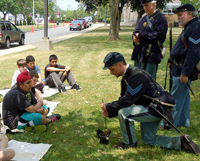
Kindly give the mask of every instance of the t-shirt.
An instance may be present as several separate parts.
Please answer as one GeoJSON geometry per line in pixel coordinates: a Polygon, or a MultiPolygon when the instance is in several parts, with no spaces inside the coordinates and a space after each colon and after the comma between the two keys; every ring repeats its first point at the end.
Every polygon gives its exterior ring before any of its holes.
{"type": "Polygon", "coordinates": [[[17,80],[17,76],[21,73],[19,69],[17,69],[14,74],[12,78],[12,82],[11,87],[17,83],[16,78],[17,80]]]}
{"type": "MultiPolygon", "coordinates": [[[[47,66],[46,64],[45,71],[45,79],[48,80],[49,79],[49,75],[51,72],[46,70],[48,69],[46,68],[51,67],[49,63],[47,66]]],[[[65,69],[66,66],[61,65],[57,64],[56,64],[55,68],[64,69],[65,69]]],[[[55,72],[58,74],[59,74],[59,71],[55,72]]]]}
{"type": "Polygon", "coordinates": [[[39,75],[41,72],[39,66],[35,65],[33,69],[31,69],[27,67],[27,69],[28,71],[32,70],[36,71],[39,75]]]}
{"type": "Polygon", "coordinates": [[[10,129],[14,129],[17,128],[17,125],[20,118],[22,114],[26,112],[25,109],[30,106],[38,103],[34,96],[32,92],[25,93],[18,87],[16,86],[10,90],[4,97],[3,102],[3,109],[2,107],[3,113],[3,118],[4,124],[8,126],[10,129]]]}

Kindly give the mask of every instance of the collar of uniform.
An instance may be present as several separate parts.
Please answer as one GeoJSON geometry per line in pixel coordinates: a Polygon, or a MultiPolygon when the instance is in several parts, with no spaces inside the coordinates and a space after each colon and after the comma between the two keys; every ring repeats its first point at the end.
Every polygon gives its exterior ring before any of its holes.
{"type": "Polygon", "coordinates": [[[160,13],[160,10],[159,9],[156,9],[156,11],[152,15],[149,16],[149,18],[151,18],[151,19],[156,15],[159,13],[160,13]],[[151,17],[152,17],[152,18],[151,17]]]}
{"type": "Polygon", "coordinates": [[[130,65],[131,64],[127,64],[126,67],[126,68],[124,72],[123,77],[124,77],[127,71],[127,70],[130,65]]]}
{"type": "Polygon", "coordinates": [[[195,21],[200,20],[198,19],[200,18],[196,17],[192,19],[184,26],[184,29],[189,25],[195,21]]]}

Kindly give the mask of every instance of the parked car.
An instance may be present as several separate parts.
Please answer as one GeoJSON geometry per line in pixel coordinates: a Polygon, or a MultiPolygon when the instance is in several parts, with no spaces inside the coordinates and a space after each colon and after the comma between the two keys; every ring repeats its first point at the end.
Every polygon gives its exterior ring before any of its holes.
{"type": "Polygon", "coordinates": [[[91,25],[92,27],[92,17],[90,16],[85,17],[85,18],[88,22],[90,27],[91,25]]]}
{"type": "Polygon", "coordinates": [[[5,48],[10,48],[10,43],[14,42],[18,42],[20,46],[21,45],[24,45],[25,39],[25,32],[20,30],[20,29],[15,26],[14,24],[9,21],[0,21],[0,45],[1,45],[5,46],[5,48]]]}
{"type": "Polygon", "coordinates": [[[76,30],[76,29],[80,30],[84,29],[84,25],[82,21],[78,20],[75,20],[71,22],[70,25],[70,32],[72,30],[76,30]]]}
{"type": "Polygon", "coordinates": [[[87,19],[82,18],[78,18],[77,20],[81,20],[83,22],[84,26],[85,29],[89,27],[89,23],[85,20],[87,19]]]}

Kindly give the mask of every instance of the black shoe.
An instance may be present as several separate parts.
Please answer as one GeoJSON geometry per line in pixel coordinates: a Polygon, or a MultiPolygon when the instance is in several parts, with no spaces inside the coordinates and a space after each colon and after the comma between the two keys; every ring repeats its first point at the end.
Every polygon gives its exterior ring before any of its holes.
{"type": "Polygon", "coordinates": [[[47,116],[47,118],[51,119],[51,122],[53,122],[60,119],[62,117],[58,114],[54,114],[50,116],[47,116]]]}
{"type": "Polygon", "coordinates": [[[60,93],[62,92],[63,93],[67,93],[67,91],[64,84],[62,84],[58,86],[58,89],[60,93]]]}
{"type": "Polygon", "coordinates": [[[77,91],[81,91],[81,88],[80,87],[76,82],[72,87],[71,89],[76,89],[77,91]]]}
{"type": "Polygon", "coordinates": [[[181,146],[182,150],[186,150],[192,153],[199,155],[200,151],[199,147],[194,143],[189,135],[185,135],[185,137],[181,136],[181,146]]]}
{"type": "Polygon", "coordinates": [[[118,149],[122,149],[135,148],[137,147],[137,142],[136,142],[132,144],[126,144],[122,142],[122,143],[115,144],[113,147],[118,149]]]}

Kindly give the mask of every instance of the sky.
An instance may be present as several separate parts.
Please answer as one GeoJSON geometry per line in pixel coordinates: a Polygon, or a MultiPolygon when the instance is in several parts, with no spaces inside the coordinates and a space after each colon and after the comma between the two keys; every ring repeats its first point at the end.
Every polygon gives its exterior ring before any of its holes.
{"type": "Polygon", "coordinates": [[[80,4],[74,0],[57,0],[57,5],[61,8],[59,9],[65,10],[69,9],[70,10],[76,10],[77,9],[77,5],[80,4]]]}

